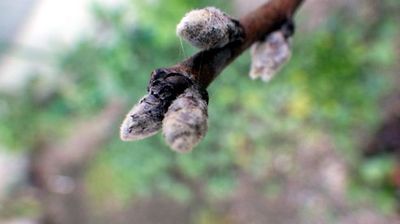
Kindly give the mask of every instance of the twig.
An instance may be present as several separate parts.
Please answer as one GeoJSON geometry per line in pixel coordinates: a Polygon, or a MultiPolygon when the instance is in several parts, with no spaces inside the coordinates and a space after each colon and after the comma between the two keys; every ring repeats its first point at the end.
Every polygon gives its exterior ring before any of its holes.
{"type": "Polygon", "coordinates": [[[216,48],[199,52],[186,60],[175,65],[170,68],[163,69],[174,73],[179,73],[184,75],[188,75],[200,85],[204,88],[208,87],[211,83],[221,72],[228,65],[253,44],[275,30],[280,28],[286,21],[291,19],[296,10],[304,0],[272,0],[245,16],[239,21],[244,31],[244,39],[233,42],[221,48],[216,48]]]}
{"type": "MultiPolygon", "coordinates": [[[[272,32],[282,28],[284,24],[292,24],[292,16],[303,0],[271,0],[239,21],[230,17],[218,9],[210,7],[204,9],[191,11],[185,16],[177,28],[177,33],[194,45],[206,49],[183,61],[169,68],[156,69],[152,73],[148,88],[148,93],[127,115],[121,127],[120,134],[122,140],[131,141],[148,137],[157,133],[162,126],[166,139],[171,148],[179,152],[188,152],[203,138],[207,125],[207,103],[192,103],[196,102],[207,102],[206,94],[197,94],[203,92],[221,72],[227,66],[242,53],[257,41],[261,41],[272,32]],[[191,109],[175,116],[170,114],[169,118],[176,120],[164,119],[165,114],[171,110],[170,106],[184,92],[193,99],[184,100],[187,105],[191,105],[191,109]],[[197,117],[188,116],[194,111],[199,112],[197,117]],[[182,127],[187,127],[183,132],[182,127]]],[[[175,113],[181,113],[182,105],[178,111],[175,107],[175,113]]]]}

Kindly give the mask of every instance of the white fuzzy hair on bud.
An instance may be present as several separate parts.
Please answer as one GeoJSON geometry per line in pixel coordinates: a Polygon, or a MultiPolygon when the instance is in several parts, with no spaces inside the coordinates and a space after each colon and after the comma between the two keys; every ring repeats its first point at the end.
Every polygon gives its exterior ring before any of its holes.
{"type": "Polygon", "coordinates": [[[206,49],[217,48],[222,47],[235,40],[239,38],[242,32],[242,28],[240,27],[239,23],[220,10],[214,7],[207,7],[202,9],[193,10],[189,12],[185,15],[177,26],[176,31],[178,36],[179,36],[194,46],[201,49],[206,49]]]}
{"type": "Polygon", "coordinates": [[[207,103],[196,87],[189,88],[174,101],[169,108],[163,121],[163,135],[167,143],[173,150],[182,153],[190,152],[202,139],[204,137],[207,130],[207,121],[208,117],[207,112],[207,103]]]}
{"type": "Polygon", "coordinates": [[[252,46],[251,51],[252,62],[250,71],[249,76],[253,79],[261,78],[262,80],[266,82],[270,81],[289,60],[291,56],[291,50],[290,41],[287,39],[282,31],[275,31],[267,36],[265,40],[257,42],[252,46]]]}

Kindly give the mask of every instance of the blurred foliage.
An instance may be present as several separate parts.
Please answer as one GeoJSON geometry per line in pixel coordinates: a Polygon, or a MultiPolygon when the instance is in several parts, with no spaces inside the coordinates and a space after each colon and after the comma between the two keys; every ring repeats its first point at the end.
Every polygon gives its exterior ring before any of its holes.
{"type": "MultiPolygon", "coordinates": [[[[248,52],[227,69],[210,87],[209,131],[204,141],[190,154],[180,156],[170,151],[159,135],[142,141],[130,143],[121,142],[118,137],[118,127],[114,128],[115,137],[106,144],[89,169],[87,176],[87,182],[95,199],[105,203],[109,197],[116,197],[124,201],[138,195],[145,195],[155,191],[165,192],[182,201],[189,200],[193,193],[171,173],[171,169],[178,169],[191,178],[200,180],[206,187],[206,194],[213,198],[222,198],[230,194],[235,186],[235,171],[238,167],[258,175],[273,158],[274,152],[294,153],[296,140],[313,128],[329,133],[345,158],[355,167],[360,167],[362,175],[354,181],[354,192],[364,192],[371,185],[375,187],[387,170],[387,158],[377,164],[359,164],[360,131],[371,130],[380,120],[379,98],[390,89],[390,77],[380,74],[394,62],[393,40],[396,24],[390,21],[382,21],[383,26],[372,40],[364,40],[368,27],[362,23],[338,16],[330,19],[326,26],[308,34],[299,32],[294,41],[294,57],[282,73],[268,84],[252,81],[247,76],[250,61],[248,52]]],[[[174,35],[175,25],[187,10],[212,4],[226,9],[227,5],[224,1],[203,0],[194,2],[181,0],[161,1],[149,1],[131,0],[125,7],[108,9],[97,6],[93,8],[97,19],[96,36],[88,37],[66,52],[60,52],[60,71],[52,80],[35,79],[18,95],[1,94],[0,115],[0,141],[12,149],[31,151],[40,139],[50,140],[59,139],[73,131],[75,120],[89,118],[100,111],[111,97],[123,97],[128,103],[126,110],[144,94],[150,73],[154,68],[171,65],[182,59],[185,54],[193,53],[194,49],[185,44],[181,46],[179,39],[174,35]]],[[[378,190],[362,196],[373,198],[377,195],[389,200],[393,189],[377,188],[378,190]]]]}

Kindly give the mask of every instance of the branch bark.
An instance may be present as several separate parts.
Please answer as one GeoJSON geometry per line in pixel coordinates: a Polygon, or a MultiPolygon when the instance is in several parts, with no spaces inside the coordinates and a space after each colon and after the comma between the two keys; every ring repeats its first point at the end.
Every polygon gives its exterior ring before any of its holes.
{"type": "Polygon", "coordinates": [[[170,68],[163,69],[170,73],[181,74],[187,76],[204,88],[207,88],[211,83],[222,71],[226,67],[254,43],[280,27],[288,20],[292,18],[295,12],[304,0],[271,0],[239,20],[245,34],[244,39],[233,42],[221,48],[218,48],[202,51],[183,61],[170,68]]]}

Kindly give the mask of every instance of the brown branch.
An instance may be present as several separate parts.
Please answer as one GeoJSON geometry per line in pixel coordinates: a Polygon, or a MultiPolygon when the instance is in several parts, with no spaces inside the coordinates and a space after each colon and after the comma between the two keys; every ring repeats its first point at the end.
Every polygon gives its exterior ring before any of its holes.
{"type": "MultiPolygon", "coordinates": [[[[214,19],[205,17],[200,23],[189,24],[193,19],[185,17],[178,27],[178,33],[183,34],[186,39],[195,46],[212,47],[211,49],[202,51],[170,68],[157,69],[152,72],[147,95],[135,105],[127,115],[121,126],[120,133],[121,139],[128,141],[143,139],[157,133],[161,126],[167,135],[167,142],[174,150],[188,152],[199,142],[204,135],[188,136],[191,132],[183,131],[181,127],[205,127],[204,119],[191,119],[187,116],[168,116],[173,120],[169,122],[164,117],[171,105],[181,94],[190,89],[195,92],[206,92],[205,90],[224,68],[254,43],[266,37],[269,33],[287,26],[287,34],[292,33],[292,15],[304,0],[271,0],[239,21],[230,18],[215,8],[206,8],[203,13],[195,12],[200,15],[213,15],[214,19]],[[227,43],[223,48],[217,46],[227,43]],[[217,40],[209,41],[213,37],[217,40]],[[210,21],[216,23],[215,27],[210,21]],[[180,148],[186,150],[176,150],[180,148]],[[187,145],[182,146],[183,142],[187,145]],[[203,43],[200,41],[208,41],[203,43]]],[[[200,104],[193,104],[191,109],[207,113],[207,107],[199,108],[200,104]]],[[[202,102],[208,100],[207,94],[201,94],[203,99],[197,99],[202,102]]]]}
{"type": "Polygon", "coordinates": [[[40,143],[30,158],[29,176],[32,185],[36,190],[43,214],[40,223],[47,224],[88,223],[89,213],[89,208],[86,204],[86,188],[83,180],[87,167],[95,155],[102,149],[101,145],[108,140],[114,132],[110,132],[123,109],[121,101],[112,99],[100,113],[84,121],[79,121],[75,126],[74,132],[67,136],[64,140],[49,144],[40,143]]]}
{"type": "Polygon", "coordinates": [[[296,10],[304,0],[270,0],[270,1],[241,19],[240,23],[244,30],[245,35],[243,39],[231,43],[222,48],[218,48],[202,51],[170,68],[166,69],[173,73],[179,73],[190,77],[197,82],[201,86],[205,88],[209,86],[212,81],[220,74],[223,69],[227,66],[247,49],[255,42],[263,38],[268,34],[282,26],[288,19],[291,19],[296,10]]]}

